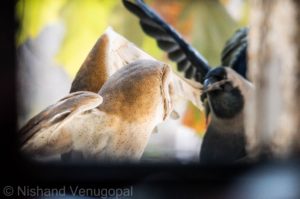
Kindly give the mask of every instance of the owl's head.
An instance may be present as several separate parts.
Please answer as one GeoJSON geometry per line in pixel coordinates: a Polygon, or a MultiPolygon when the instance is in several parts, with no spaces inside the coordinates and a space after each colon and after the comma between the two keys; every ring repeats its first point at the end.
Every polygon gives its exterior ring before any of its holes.
{"type": "Polygon", "coordinates": [[[164,120],[169,116],[173,109],[173,94],[172,72],[169,66],[160,62],[152,60],[137,60],[125,66],[112,75],[99,91],[99,93],[103,98],[103,103],[100,108],[106,112],[121,115],[126,120],[142,122],[154,120],[158,123],[164,120]]]}

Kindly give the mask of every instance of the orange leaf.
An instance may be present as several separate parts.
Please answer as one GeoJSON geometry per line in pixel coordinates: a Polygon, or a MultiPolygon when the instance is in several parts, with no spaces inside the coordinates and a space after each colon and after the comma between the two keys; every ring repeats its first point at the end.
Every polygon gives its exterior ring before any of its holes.
{"type": "Polygon", "coordinates": [[[202,112],[192,105],[189,105],[183,117],[182,122],[184,125],[193,129],[198,133],[201,135],[203,135],[206,130],[206,121],[205,114],[206,113],[202,112]]]}

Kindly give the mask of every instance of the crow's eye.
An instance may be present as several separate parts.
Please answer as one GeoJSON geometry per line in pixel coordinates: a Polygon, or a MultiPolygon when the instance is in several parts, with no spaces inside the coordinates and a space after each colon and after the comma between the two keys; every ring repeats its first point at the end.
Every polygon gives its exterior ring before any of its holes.
{"type": "Polygon", "coordinates": [[[219,76],[215,76],[214,79],[216,79],[218,81],[224,80],[226,77],[225,75],[217,75],[219,76]]]}

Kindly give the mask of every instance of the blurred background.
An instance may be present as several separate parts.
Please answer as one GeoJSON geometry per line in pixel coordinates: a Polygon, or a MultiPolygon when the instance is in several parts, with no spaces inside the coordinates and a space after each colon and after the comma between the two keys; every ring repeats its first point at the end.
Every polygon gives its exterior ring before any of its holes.
{"type": "MultiPolygon", "coordinates": [[[[15,8],[16,18],[19,26],[15,36],[17,47],[17,55],[18,71],[17,76],[18,94],[18,123],[20,127],[33,116],[58,100],[68,94],[72,80],[89,52],[97,40],[108,26],[109,26],[135,44],[143,50],[157,59],[172,65],[175,70],[175,65],[168,60],[166,56],[156,45],[155,41],[143,33],[136,17],[129,13],[123,6],[121,0],[84,0],[18,0],[15,8]]],[[[173,26],[208,60],[211,65],[216,66],[220,65],[220,55],[226,41],[237,29],[248,25],[249,7],[248,0],[146,0],[145,2],[153,8],[169,23],[173,26]]],[[[168,120],[158,126],[158,133],[153,133],[143,156],[142,161],[179,161],[184,163],[198,161],[201,142],[206,126],[204,113],[200,111],[184,100],[179,100],[180,120],[168,120]]]]}

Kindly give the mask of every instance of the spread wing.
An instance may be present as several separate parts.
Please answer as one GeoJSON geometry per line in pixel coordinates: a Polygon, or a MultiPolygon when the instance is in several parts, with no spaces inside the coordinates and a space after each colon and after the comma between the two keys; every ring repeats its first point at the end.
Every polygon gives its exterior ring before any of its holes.
{"type": "MultiPolygon", "coordinates": [[[[143,51],[123,37],[111,29],[108,29],[105,34],[109,35],[108,39],[109,38],[112,42],[109,53],[110,59],[109,58],[110,63],[109,65],[111,73],[112,74],[119,69],[124,66],[128,64],[141,59],[147,60],[153,60],[157,61],[157,60],[143,51]]],[[[184,78],[182,78],[173,71],[173,75],[174,91],[175,95],[182,97],[192,102],[196,106],[200,109],[202,109],[202,104],[200,99],[201,89],[201,84],[197,82],[184,78]]]]}
{"type": "Polygon", "coordinates": [[[107,50],[108,58],[108,62],[107,66],[109,71],[109,77],[113,74],[118,70],[124,66],[125,66],[137,60],[144,59],[156,60],[151,56],[146,53],[137,47],[136,45],[129,41],[121,35],[116,32],[111,28],[109,28],[105,31],[105,35],[107,35],[108,39],[110,42],[109,49],[107,50]]]}
{"type": "MultiPolygon", "coordinates": [[[[95,93],[84,91],[76,92],[70,94],[53,105],[50,106],[31,119],[19,132],[20,134],[20,143],[22,148],[27,154],[27,152],[31,153],[35,151],[39,151],[49,143],[49,139],[56,133],[60,132],[59,129],[66,123],[73,119],[77,115],[85,111],[90,110],[98,106],[102,103],[102,97],[95,93]],[[39,134],[44,136],[40,136],[45,140],[43,141],[36,138],[39,137],[39,134]],[[34,143],[38,141],[40,143],[34,143]]],[[[64,145],[68,145],[71,141],[70,136],[63,136],[70,139],[63,142],[64,145]]],[[[57,146],[54,148],[67,148],[64,146],[57,146]]]]}
{"type": "Polygon", "coordinates": [[[222,52],[222,58],[221,60],[222,66],[227,66],[231,67],[237,72],[241,75],[246,78],[247,68],[247,49],[248,45],[247,41],[248,33],[248,28],[242,28],[238,30],[237,30],[233,36],[227,41],[224,48],[222,52]]]}
{"type": "Polygon", "coordinates": [[[184,72],[186,78],[192,79],[193,78],[198,82],[202,83],[206,74],[210,68],[207,62],[203,56],[202,56],[183,39],[179,33],[178,33],[169,25],[153,10],[149,7],[141,0],[129,1],[131,0],[123,0],[124,6],[131,12],[139,18],[141,27],[145,33],[152,37],[156,39],[158,46],[163,50],[168,53],[168,57],[173,61],[177,63],[177,70],[184,72]]]}
{"type": "Polygon", "coordinates": [[[200,83],[188,81],[177,75],[173,72],[173,76],[174,92],[176,95],[188,100],[194,104],[198,109],[203,110],[203,104],[200,97],[202,93],[201,90],[202,87],[200,83]]]}

